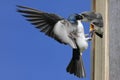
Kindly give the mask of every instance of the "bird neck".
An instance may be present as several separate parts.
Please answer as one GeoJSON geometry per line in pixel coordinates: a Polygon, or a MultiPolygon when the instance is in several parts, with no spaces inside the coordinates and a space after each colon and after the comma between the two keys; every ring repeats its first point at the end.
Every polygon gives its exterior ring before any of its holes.
{"type": "Polygon", "coordinates": [[[83,29],[83,25],[81,21],[82,20],[77,20],[78,27],[83,29]]]}
{"type": "Polygon", "coordinates": [[[83,25],[80,20],[77,20],[77,24],[78,32],[83,33],[84,33],[84,29],[83,25]]]}
{"type": "Polygon", "coordinates": [[[83,25],[80,20],[77,20],[78,25],[77,26],[77,34],[80,38],[81,37],[85,38],[84,28],[83,25]]]}

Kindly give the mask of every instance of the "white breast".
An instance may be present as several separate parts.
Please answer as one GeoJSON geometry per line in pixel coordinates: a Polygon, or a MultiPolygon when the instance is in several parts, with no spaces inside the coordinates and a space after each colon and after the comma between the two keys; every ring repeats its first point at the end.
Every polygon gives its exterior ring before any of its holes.
{"type": "Polygon", "coordinates": [[[78,37],[77,37],[76,41],[80,49],[81,49],[83,52],[86,48],[87,50],[88,44],[85,37],[84,28],[81,22],[82,21],[78,21],[77,32],[78,37]]]}

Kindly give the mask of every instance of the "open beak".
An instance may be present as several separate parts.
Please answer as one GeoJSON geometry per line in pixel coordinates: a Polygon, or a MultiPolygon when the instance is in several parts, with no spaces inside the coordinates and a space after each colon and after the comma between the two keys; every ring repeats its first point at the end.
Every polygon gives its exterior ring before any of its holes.
{"type": "Polygon", "coordinates": [[[90,32],[91,37],[92,37],[95,31],[94,25],[92,24],[90,24],[89,32],[90,32]]]}
{"type": "Polygon", "coordinates": [[[89,31],[92,32],[94,31],[94,26],[95,25],[91,24],[90,25],[89,31]]]}

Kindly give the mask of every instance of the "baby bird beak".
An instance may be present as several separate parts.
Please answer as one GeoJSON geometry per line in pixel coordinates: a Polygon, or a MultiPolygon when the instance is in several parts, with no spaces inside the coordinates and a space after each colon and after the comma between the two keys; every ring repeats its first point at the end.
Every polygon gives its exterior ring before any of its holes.
{"type": "Polygon", "coordinates": [[[92,38],[95,31],[94,25],[92,24],[90,24],[89,33],[90,31],[90,35],[92,38]]]}
{"type": "Polygon", "coordinates": [[[91,23],[90,26],[89,31],[92,32],[95,30],[94,27],[93,23],[92,25],[91,23]]]}

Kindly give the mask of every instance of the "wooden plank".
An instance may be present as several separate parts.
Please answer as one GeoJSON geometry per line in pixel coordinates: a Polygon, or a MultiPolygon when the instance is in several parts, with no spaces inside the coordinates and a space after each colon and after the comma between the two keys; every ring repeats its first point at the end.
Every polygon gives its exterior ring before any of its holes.
{"type": "Polygon", "coordinates": [[[104,23],[104,34],[103,38],[101,38],[96,35],[94,35],[94,38],[92,42],[92,75],[91,73],[92,77],[91,80],[109,80],[109,44],[108,46],[109,40],[109,34],[108,19],[108,0],[93,0],[93,10],[102,14],[104,23]]]}

